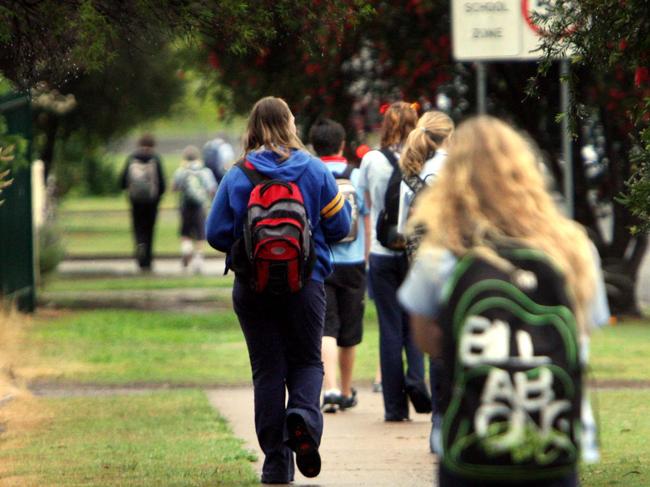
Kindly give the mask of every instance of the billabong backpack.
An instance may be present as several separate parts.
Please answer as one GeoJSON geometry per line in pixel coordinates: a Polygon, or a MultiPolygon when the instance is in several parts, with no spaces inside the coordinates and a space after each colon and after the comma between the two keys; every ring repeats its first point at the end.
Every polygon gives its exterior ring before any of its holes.
{"type": "Polygon", "coordinates": [[[453,276],[443,291],[443,305],[438,321],[444,333],[443,356],[451,383],[443,384],[442,462],[447,469],[465,478],[486,481],[546,481],[572,473],[579,458],[579,441],[581,426],[582,371],[575,317],[565,287],[565,280],[543,253],[525,248],[499,249],[500,256],[512,264],[513,269],[506,269],[471,253],[463,257],[456,266],[453,276]]]}
{"type": "Polygon", "coordinates": [[[311,273],[315,259],[310,224],[302,195],[296,183],[268,178],[259,173],[249,161],[241,161],[236,164],[254,185],[248,201],[247,212],[244,224],[244,249],[248,266],[247,275],[251,288],[259,293],[281,294],[297,292],[301,289],[311,273]]]}
{"type": "Polygon", "coordinates": [[[188,168],[183,184],[182,191],[183,200],[185,204],[196,207],[203,207],[208,202],[210,197],[208,191],[202,178],[199,170],[188,168]]]}
{"type": "Polygon", "coordinates": [[[156,201],[159,196],[159,181],[157,164],[154,158],[150,158],[146,162],[136,158],[132,158],[128,166],[127,181],[127,187],[130,200],[136,203],[150,203],[156,201]]]}
{"type": "MultiPolygon", "coordinates": [[[[415,254],[426,231],[422,224],[416,226],[413,231],[405,235],[405,249],[408,260],[411,262],[415,254]]],[[[402,179],[412,192],[414,194],[410,204],[408,212],[409,217],[418,196],[427,186],[427,182],[418,175],[413,175],[402,179]]]]}
{"type": "Polygon", "coordinates": [[[355,167],[350,164],[347,164],[346,168],[342,173],[334,174],[335,179],[337,183],[339,191],[345,199],[349,202],[351,209],[351,224],[349,234],[337,243],[347,243],[355,241],[358,235],[359,205],[356,189],[350,179],[351,174],[355,167]]]}
{"type": "Polygon", "coordinates": [[[377,239],[382,246],[392,250],[404,250],[405,246],[405,239],[397,230],[399,208],[401,177],[401,173],[397,159],[392,151],[387,148],[379,150],[388,161],[393,169],[389,180],[384,198],[384,207],[379,213],[376,225],[376,235],[377,239]]]}

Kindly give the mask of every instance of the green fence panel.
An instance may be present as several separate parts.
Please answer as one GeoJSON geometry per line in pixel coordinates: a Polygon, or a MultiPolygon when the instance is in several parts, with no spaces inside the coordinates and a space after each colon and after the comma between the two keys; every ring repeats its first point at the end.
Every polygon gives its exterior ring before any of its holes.
{"type": "MultiPolygon", "coordinates": [[[[36,297],[35,288],[34,253],[32,211],[31,168],[27,166],[12,170],[13,184],[3,192],[4,203],[0,208],[0,295],[16,303],[19,310],[29,312],[34,310],[36,297]]],[[[21,135],[30,141],[25,159],[31,162],[31,113],[29,101],[25,95],[11,94],[0,98],[0,113],[6,120],[9,133],[21,135]]]]}

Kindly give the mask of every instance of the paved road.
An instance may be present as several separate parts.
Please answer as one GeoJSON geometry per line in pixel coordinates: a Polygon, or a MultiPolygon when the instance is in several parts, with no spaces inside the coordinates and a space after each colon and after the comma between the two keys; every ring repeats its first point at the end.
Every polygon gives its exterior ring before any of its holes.
{"type": "MultiPolygon", "coordinates": [[[[369,387],[360,388],[358,406],[344,412],[325,414],[324,434],[321,445],[322,471],[316,479],[307,479],[296,471],[295,486],[345,487],[359,486],[396,487],[402,486],[417,487],[434,485],[433,474],[436,457],[428,451],[428,437],[430,429],[430,416],[426,414],[413,414],[413,421],[401,423],[384,423],[383,418],[383,406],[381,394],[372,393],[369,387]]],[[[246,447],[258,454],[257,471],[261,472],[263,456],[257,442],[254,430],[252,388],[221,388],[207,392],[211,404],[227,418],[236,436],[245,440],[246,447]]]]}
{"type": "MultiPolygon", "coordinates": [[[[59,266],[58,272],[65,275],[88,275],[92,274],[122,276],[137,275],[139,271],[134,260],[130,259],[104,259],[100,260],[64,260],[59,266]]],[[[639,271],[639,279],[636,292],[642,307],[650,307],[650,252],[647,252],[639,271]]],[[[164,276],[180,275],[183,271],[179,258],[157,258],[154,263],[153,274],[164,276]]],[[[224,257],[211,257],[205,260],[204,275],[222,275],[224,267],[224,257]]]]}
{"type": "MultiPolygon", "coordinates": [[[[123,259],[106,259],[90,260],[86,259],[74,260],[65,260],[61,262],[58,268],[58,273],[65,275],[95,275],[118,276],[132,276],[140,274],[138,267],[134,259],[123,259]]],[[[159,258],[154,260],[153,267],[153,274],[163,276],[174,276],[181,275],[185,272],[182,267],[180,258],[159,258]]],[[[203,270],[203,275],[222,275],[224,270],[224,257],[212,257],[205,259],[203,270]]]]}

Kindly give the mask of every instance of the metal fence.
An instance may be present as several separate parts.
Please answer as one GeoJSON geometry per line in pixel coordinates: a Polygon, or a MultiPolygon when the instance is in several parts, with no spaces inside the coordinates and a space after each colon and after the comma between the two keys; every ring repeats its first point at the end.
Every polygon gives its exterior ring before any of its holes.
{"type": "MultiPolygon", "coordinates": [[[[31,175],[29,165],[12,170],[13,184],[3,192],[4,203],[0,208],[0,297],[16,304],[18,310],[30,312],[34,310],[36,298],[35,280],[34,245],[33,239],[31,175]]],[[[7,123],[9,133],[21,135],[29,141],[27,153],[22,155],[27,161],[31,161],[31,111],[29,101],[25,95],[11,94],[0,98],[0,115],[4,117],[7,123]]]]}

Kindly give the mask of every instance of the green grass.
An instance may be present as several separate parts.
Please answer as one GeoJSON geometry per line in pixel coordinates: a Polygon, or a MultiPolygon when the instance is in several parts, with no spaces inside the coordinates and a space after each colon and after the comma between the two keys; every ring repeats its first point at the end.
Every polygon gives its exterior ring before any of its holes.
{"type": "Polygon", "coordinates": [[[650,380],[650,372],[647,365],[650,354],[650,323],[646,321],[631,321],[622,323],[617,326],[607,327],[594,333],[591,342],[591,357],[590,362],[594,377],[599,380],[619,379],[630,380],[650,380]]]}
{"type": "Polygon", "coordinates": [[[38,405],[50,416],[45,426],[21,432],[20,438],[13,437],[9,429],[9,437],[0,443],[0,463],[9,462],[13,470],[0,476],[24,478],[25,482],[14,485],[65,486],[91,485],[96,486],[130,486],[163,485],[167,486],[256,485],[258,481],[251,465],[254,457],[242,448],[242,441],[234,438],[226,423],[210,406],[205,395],[199,391],[173,391],[139,395],[86,398],[39,399],[38,405]]]}
{"type": "MultiPolygon", "coordinates": [[[[56,319],[38,320],[31,330],[25,345],[25,356],[22,370],[34,380],[45,380],[65,383],[125,384],[129,383],[210,384],[241,384],[250,382],[250,367],[243,335],[233,312],[225,311],[204,315],[116,310],[73,313],[56,319]]],[[[360,381],[370,381],[374,376],[378,361],[378,338],[374,306],[368,309],[364,341],[359,348],[355,377],[360,381]]]]}
{"type": "Polygon", "coordinates": [[[201,276],[197,275],[177,276],[128,276],[109,278],[84,278],[54,277],[46,282],[45,291],[62,292],[105,291],[148,290],[181,289],[198,289],[231,288],[233,283],[232,273],[227,276],[201,276]]]}
{"type": "MultiPolygon", "coordinates": [[[[63,235],[63,244],[68,255],[121,255],[129,258],[133,253],[133,239],[129,211],[117,212],[92,213],[88,212],[62,212],[59,217],[59,222],[63,235]]],[[[180,238],[178,232],[180,221],[179,213],[175,210],[159,211],[155,228],[154,247],[154,254],[179,254],[180,238]]]]}
{"type": "Polygon", "coordinates": [[[242,383],[250,380],[250,369],[245,345],[237,320],[232,312],[219,312],[208,315],[197,315],[163,312],[147,312],[115,310],[74,313],[56,320],[39,322],[30,335],[28,348],[37,351],[36,368],[49,371],[49,378],[61,382],[76,382],[110,384],[142,383],[201,384],[242,383]]]}
{"type": "Polygon", "coordinates": [[[595,394],[600,429],[602,458],[600,463],[583,467],[581,473],[582,485],[589,487],[619,486],[636,487],[650,485],[650,450],[647,439],[650,435],[650,417],[647,412],[650,401],[650,390],[629,390],[599,391],[595,394]]]}

